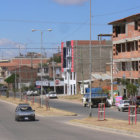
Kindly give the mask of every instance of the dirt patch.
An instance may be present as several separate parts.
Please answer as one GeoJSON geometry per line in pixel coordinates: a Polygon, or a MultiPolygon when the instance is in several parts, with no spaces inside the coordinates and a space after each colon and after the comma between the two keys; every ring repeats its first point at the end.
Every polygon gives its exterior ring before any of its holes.
{"type": "Polygon", "coordinates": [[[55,108],[49,107],[51,108],[46,108],[46,106],[42,105],[44,106],[40,107],[40,104],[36,103],[33,104],[33,103],[29,101],[27,102],[24,100],[21,101],[20,99],[16,98],[8,97],[10,98],[8,98],[4,96],[0,96],[0,100],[2,100],[6,101],[10,103],[16,104],[18,105],[20,103],[28,103],[32,106],[33,110],[35,110],[37,115],[44,116],[76,116],[77,114],[72,112],[68,112],[63,110],[60,110],[55,108]]]}
{"type": "Polygon", "coordinates": [[[109,118],[103,121],[98,121],[98,119],[96,118],[85,118],[83,119],[78,119],[80,120],[76,119],[71,121],[73,123],[79,123],[85,125],[91,126],[92,127],[97,126],[106,128],[110,128],[115,129],[120,131],[123,130],[129,132],[139,133],[140,135],[140,122],[137,122],[136,126],[135,124],[131,125],[133,124],[129,125],[128,122],[129,121],[118,120],[109,118]]]}

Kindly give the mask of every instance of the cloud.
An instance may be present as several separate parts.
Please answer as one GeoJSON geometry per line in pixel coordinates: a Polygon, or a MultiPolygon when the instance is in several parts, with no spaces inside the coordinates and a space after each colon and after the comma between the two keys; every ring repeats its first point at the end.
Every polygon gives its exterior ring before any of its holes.
{"type": "Polygon", "coordinates": [[[52,0],[60,4],[67,5],[78,5],[83,3],[89,0],[52,0]]]}
{"type": "Polygon", "coordinates": [[[1,49],[0,57],[1,59],[1,57],[5,59],[8,59],[19,55],[19,48],[18,50],[19,46],[23,51],[25,49],[25,45],[21,43],[15,42],[5,38],[1,39],[0,40],[0,51],[1,49]]]}
{"type": "Polygon", "coordinates": [[[1,39],[0,40],[0,47],[12,47],[10,48],[14,47],[19,48],[20,47],[21,48],[25,48],[25,45],[21,44],[23,43],[18,43],[5,38],[1,39]]]}

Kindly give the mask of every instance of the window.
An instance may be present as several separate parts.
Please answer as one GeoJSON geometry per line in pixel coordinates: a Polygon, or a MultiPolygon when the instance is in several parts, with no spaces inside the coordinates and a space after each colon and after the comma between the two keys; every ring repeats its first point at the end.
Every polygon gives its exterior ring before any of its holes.
{"type": "Polygon", "coordinates": [[[41,68],[38,68],[38,72],[40,73],[41,72],[41,68]]]}
{"type": "Polygon", "coordinates": [[[138,61],[132,61],[132,67],[133,71],[138,71],[138,61]]]}
{"type": "Polygon", "coordinates": [[[44,68],[44,73],[48,73],[48,68],[44,68]]]}
{"type": "Polygon", "coordinates": [[[118,37],[118,34],[124,34],[125,32],[125,25],[126,24],[114,27],[116,29],[112,29],[116,31],[116,37],[118,37]]]}
{"type": "Polygon", "coordinates": [[[122,45],[118,44],[116,46],[116,52],[117,54],[121,52],[121,46],[122,45]]]}
{"type": "Polygon", "coordinates": [[[123,43],[122,46],[122,52],[125,52],[125,43],[123,43]]]}
{"type": "Polygon", "coordinates": [[[138,41],[135,41],[135,49],[137,52],[138,48],[138,41]]]}
{"type": "Polygon", "coordinates": [[[136,31],[137,29],[138,31],[138,21],[135,21],[135,27],[134,25],[136,31]]]}
{"type": "Polygon", "coordinates": [[[126,63],[124,62],[122,62],[122,71],[125,71],[126,69],[126,63]]]}
{"type": "Polygon", "coordinates": [[[128,41],[127,46],[127,51],[130,52],[131,51],[130,47],[130,43],[128,41]]]}

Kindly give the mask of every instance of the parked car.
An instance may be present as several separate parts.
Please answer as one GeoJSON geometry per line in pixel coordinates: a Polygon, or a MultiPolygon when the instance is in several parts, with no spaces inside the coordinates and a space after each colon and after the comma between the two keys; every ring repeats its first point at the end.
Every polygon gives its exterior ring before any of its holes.
{"type": "Polygon", "coordinates": [[[28,90],[26,93],[27,96],[35,96],[39,95],[38,91],[37,90],[33,91],[34,90],[28,90]]]}
{"type": "Polygon", "coordinates": [[[51,98],[57,98],[57,96],[56,92],[52,91],[48,92],[46,95],[46,97],[51,98]]]}
{"type": "Polygon", "coordinates": [[[120,100],[120,103],[118,105],[118,111],[124,112],[122,111],[128,110],[130,103],[130,101],[128,100],[120,100]]]}
{"type": "Polygon", "coordinates": [[[1,86],[0,89],[0,91],[7,91],[8,89],[8,87],[6,86],[1,86]]]}
{"type": "Polygon", "coordinates": [[[16,121],[23,120],[30,120],[35,121],[35,110],[32,110],[31,106],[28,104],[20,104],[16,107],[15,114],[15,119],[16,121]]]}

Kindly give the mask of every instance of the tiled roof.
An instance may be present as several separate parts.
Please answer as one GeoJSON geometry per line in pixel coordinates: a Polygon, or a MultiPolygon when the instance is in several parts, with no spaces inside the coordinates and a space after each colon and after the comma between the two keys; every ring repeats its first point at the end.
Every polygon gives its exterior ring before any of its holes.
{"type": "Polygon", "coordinates": [[[7,67],[16,66],[18,64],[14,63],[8,62],[6,63],[0,63],[0,67],[7,67]]]}

